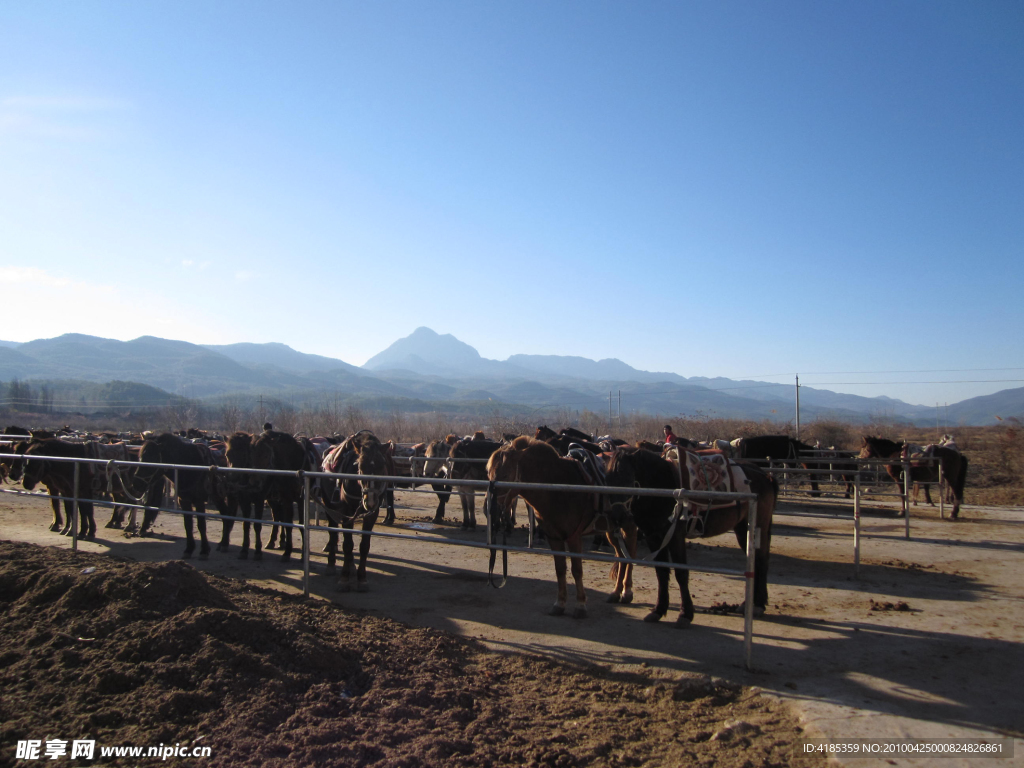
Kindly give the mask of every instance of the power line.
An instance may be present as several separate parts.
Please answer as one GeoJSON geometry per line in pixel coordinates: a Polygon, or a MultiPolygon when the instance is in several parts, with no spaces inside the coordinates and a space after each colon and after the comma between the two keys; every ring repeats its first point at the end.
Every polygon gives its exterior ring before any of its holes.
{"type": "MultiPolygon", "coordinates": [[[[744,379],[771,378],[784,376],[807,375],[857,375],[861,374],[868,375],[895,373],[927,373],[950,372],[978,372],[1001,371],[1011,371],[1024,370],[1022,367],[1006,367],[1004,368],[944,369],[891,370],[867,371],[829,371],[825,372],[807,371],[770,374],[745,375],[727,378],[744,379]]],[[[713,377],[700,377],[704,379],[713,377]]]]}

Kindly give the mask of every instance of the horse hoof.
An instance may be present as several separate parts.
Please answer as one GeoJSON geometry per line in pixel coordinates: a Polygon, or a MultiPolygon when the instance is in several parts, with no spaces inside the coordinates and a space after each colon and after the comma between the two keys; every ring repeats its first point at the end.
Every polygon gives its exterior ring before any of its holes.
{"type": "Polygon", "coordinates": [[[578,619],[582,619],[587,618],[588,614],[588,610],[586,606],[582,605],[576,607],[573,614],[573,618],[578,619]]]}
{"type": "Polygon", "coordinates": [[[663,614],[653,610],[644,617],[643,621],[647,623],[654,623],[658,622],[663,618],[663,614]]]}
{"type": "Polygon", "coordinates": [[[198,555],[198,559],[202,561],[205,561],[209,559],[209,553],[203,552],[198,555]]]}
{"type": "Polygon", "coordinates": [[[632,603],[633,599],[633,594],[630,590],[621,594],[619,602],[623,604],[628,604],[632,603]]]}
{"type": "Polygon", "coordinates": [[[237,559],[242,560],[247,560],[248,558],[248,551],[246,550],[242,550],[238,555],[237,559]]]}
{"type": "Polygon", "coordinates": [[[351,592],[351,584],[347,582],[339,582],[336,586],[336,591],[346,593],[351,592]]]}
{"type": "Polygon", "coordinates": [[[363,581],[357,582],[356,591],[360,593],[364,593],[369,591],[367,582],[363,581]]]}
{"type": "Polygon", "coordinates": [[[275,550],[279,548],[277,545],[271,543],[266,546],[265,549],[270,550],[275,550]]]}
{"type": "Polygon", "coordinates": [[[682,614],[680,614],[675,621],[674,624],[675,627],[681,629],[685,629],[690,627],[692,623],[692,617],[688,617],[682,614]]]}
{"type": "Polygon", "coordinates": [[[192,557],[192,552],[187,550],[182,554],[182,555],[181,559],[185,560],[186,559],[191,559],[192,557]]]}
{"type": "Polygon", "coordinates": [[[753,617],[757,618],[761,618],[765,615],[766,611],[766,607],[762,606],[755,606],[753,610],[753,617]]]}
{"type": "Polygon", "coordinates": [[[618,603],[622,601],[620,595],[613,593],[608,596],[606,602],[611,603],[618,603]]]}
{"type": "Polygon", "coordinates": [[[564,606],[562,606],[555,604],[549,611],[549,615],[554,616],[560,616],[564,615],[565,610],[564,606]]]}
{"type": "Polygon", "coordinates": [[[257,561],[261,561],[262,559],[262,552],[260,551],[255,551],[253,559],[257,561]]]}

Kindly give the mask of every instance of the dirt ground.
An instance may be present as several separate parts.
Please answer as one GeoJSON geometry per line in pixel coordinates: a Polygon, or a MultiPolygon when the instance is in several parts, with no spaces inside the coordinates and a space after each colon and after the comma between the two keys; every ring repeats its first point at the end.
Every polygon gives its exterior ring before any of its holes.
{"type": "MultiPolygon", "coordinates": [[[[0,606],[2,610],[0,765],[12,755],[15,741],[30,738],[95,738],[100,745],[196,741],[212,747],[211,764],[352,765],[800,765],[803,739],[1024,736],[1022,641],[1024,509],[965,507],[960,522],[941,521],[933,508],[915,509],[909,542],[893,510],[880,503],[865,511],[860,576],[854,579],[851,508],[831,498],[826,506],[783,499],[779,512],[845,514],[837,520],[778,515],[773,532],[769,613],[755,624],[754,672],[742,666],[742,616],[700,612],[714,605],[742,601],[742,580],[694,572],[690,584],[699,613],[691,629],[641,622],[656,596],[653,572],[638,568],[634,604],[605,604],[607,565],[585,564],[591,616],[583,620],[546,615],[555,593],[551,556],[511,555],[509,585],[496,591],[486,584],[487,552],[441,544],[453,540],[483,541],[484,534],[459,531],[453,507],[444,526],[430,523],[434,497],[399,491],[399,525],[378,530],[416,535],[419,540],[373,539],[369,593],[339,593],[315,556],[310,600],[303,600],[301,563],[283,564],[269,551],[262,562],[236,560],[237,548],[185,566],[174,561],[182,552],[181,518],[162,514],[154,538],[128,540],[101,525],[96,542],[81,542],[79,555],[69,552],[70,541],[47,531],[48,504],[41,500],[0,496],[0,523],[7,540],[48,545],[47,549],[10,544],[0,550],[0,606]]],[[[744,558],[730,536],[691,545],[692,564],[741,570],[744,558]]],[[[1014,760],[941,760],[940,766],[1024,764],[1024,748],[1018,738],[1014,760]]],[[[936,765],[933,759],[843,760],[850,765],[936,765]]],[[[327,536],[316,533],[311,550],[318,554],[327,536]]],[[[525,532],[517,531],[510,543],[525,544],[525,532]]]]}

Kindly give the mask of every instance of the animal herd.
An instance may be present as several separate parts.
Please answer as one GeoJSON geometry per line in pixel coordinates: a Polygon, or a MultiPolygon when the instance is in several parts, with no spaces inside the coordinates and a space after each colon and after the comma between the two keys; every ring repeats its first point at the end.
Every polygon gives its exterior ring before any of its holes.
{"type": "MultiPolygon", "coordinates": [[[[0,475],[31,490],[43,484],[51,495],[53,531],[70,534],[72,497],[78,497],[81,539],[95,537],[94,501],[102,501],[113,509],[107,528],[125,528],[125,535],[149,535],[168,488],[183,516],[186,543],[183,558],[192,557],[198,543],[200,559],[209,556],[206,509],[216,509],[223,524],[217,552],[228,552],[234,523],[242,521],[242,541],[237,557],[262,559],[264,508],[271,508],[273,527],[266,548],[290,560],[305,498],[328,518],[327,573],[336,573],[338,536],[343,537],[338,589],[366,591],[370,535],[362,535],[356,559],[353,532],[371,533],[383,505],[386,525],[395,522],[394,488],[428,483],[439,498],[433,521],[441,523],[452,492],[460,494],[463,530],[475,530],[477,523],[474,480],[491,482],[483,514],[493,525],[510,531],[517,498],[524,500],[554,554],[557,591],[552,615],[568,611],[567,554],[575,587],[574,616],[588,615],[580,555],[589,536],[605,536],[619,558],[636,558],[640,536],[656,562],[686,565],[686,538],[715,536],[732,531],[743,549],[751,515],[760,531],[755,552],[754,609],[758,614],[766,609],[771,526],[779,490],[775,475],[756,461],[772,458],[811,468],[825,461],[841,472],[857,472],[855,461],[845,468],[839,459],[801,456],[812,447],[787,436],[760,436],[702,446],[675,437],[666,426],[667,442],[630,444],[610,436],[595,438],[576,430],[539,427],[533,437],[509,435],[491,441],[482,432],[463,438],[453,436],[402,448],[365,430],[344,438],[294,436],[266,425],[260,434],[238,432],[222,438],[195,431],[127,436],[32,434],[13,426],[4,431],[13,442],[1,451],[0,475]],[[549,486],[682,490],[706,496],[656,496],[622,490],[575,492],[549,486]],[[531,484],[495,490],[495,482],[531,484]],[[88,464],[53,459],[93,459],[88,464]],[[135,512],[143,511],[141,526],[136,526],[135,512]],[[226,468],[277,472],[220,471],[226,468]]],[[[932,483],[939,464],[954,501],[954,519],[962,500],[967,461],[953,443],[921,448],[865,436],[860,457],[892,459],[886,470],[899,482],[904,462],[910,461],[912,480],[932,483]]],[[[674,572],[681,599],[676,626],[686,626],[695,618],[686,568],[656,567],[658,597],[645,621],[658,621],[668,613],[670,569],[674,572]]],[[[617,563],[610,574],[615,584],[608,601],[628,603],[632,600],[632,565],[617,563]]]]}

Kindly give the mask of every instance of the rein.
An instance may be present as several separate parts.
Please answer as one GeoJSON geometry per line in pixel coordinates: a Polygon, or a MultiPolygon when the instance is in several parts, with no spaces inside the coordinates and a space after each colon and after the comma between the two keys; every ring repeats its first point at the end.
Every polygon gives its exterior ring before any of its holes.
{"type": "MultiPolygon", "coordinates": [[[[494,479],[489,482],[485,502],[485,516],[487,520],[487,540],[490,545],[496,545],[496,532],[494,528],[496,518],[502,533],[502,546],[507,545],[507,537],[504,516],[504,505],[499,504],[494,479]]],[[[493,588],[500,589],[506,585],[508,577],[508,553],[507,549],[502,549],[502,577],[501,582],[496,584],[494,578],[494,568],[496,560],[497,550],[492,547],[489,551],[489,561],[488,582],[493,588]]]]}

